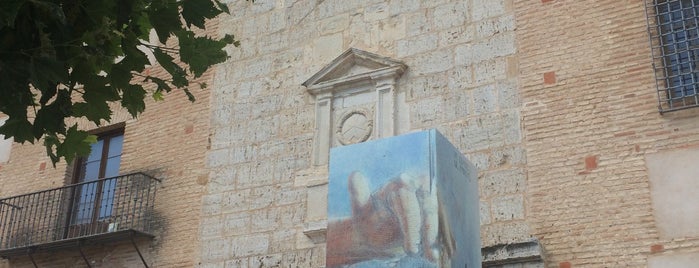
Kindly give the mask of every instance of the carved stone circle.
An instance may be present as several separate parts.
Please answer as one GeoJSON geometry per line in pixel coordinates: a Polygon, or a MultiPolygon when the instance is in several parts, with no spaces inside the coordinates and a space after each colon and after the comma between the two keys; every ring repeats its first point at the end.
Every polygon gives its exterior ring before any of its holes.
{"type": "Polygon", "coordinates": [[[345,113],[340,119],[337,127],[336,134],[338,140],[341,144],[346,145],[358,143],[368,140],[372,133],[373,121],[362,111],[355,110],[345,113]]]}

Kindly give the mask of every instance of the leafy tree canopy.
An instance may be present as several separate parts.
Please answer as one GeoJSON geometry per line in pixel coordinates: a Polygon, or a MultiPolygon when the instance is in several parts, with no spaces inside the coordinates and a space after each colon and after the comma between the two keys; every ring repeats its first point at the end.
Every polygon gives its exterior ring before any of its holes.
{"type": "Polygon", "coordinates": [[[0,0],[0,112],[10,116],[0,128],[0,133],[22,143],[42,140],[54,165],[63,158],[69,162],[77,155],[87,155],[96,137],[80,129],[68,119],[84,117],[98,125],[111,119],[110,102],[119,102],[134,118],[145,109],[144,98],[149,94],[156,100],[163,99],[163,94],[174,89],[183,90],[192,102],[194,98],[189,89],[191,80],[201,76],[210,66],[227,60],[227,55],[223,48],[228,44],[240,45],[230,34],[220,38],[194,34],[205,29],[205,21],[228,11],[227,6],[218,0],[0,0]],[[143,73],[146,67],[152,64],[144,51],[149,52],[162,68],[169,73],[169,77],[154,77],[143,73]],[[164,45],[171,38],[177,39],[178,47],[168,47],[164,45]],[[148,42],[151,31],[157,34],[158,44],[148,42]],[[154,90],[146,91],[147,84],[153,84],[154,90]]]}

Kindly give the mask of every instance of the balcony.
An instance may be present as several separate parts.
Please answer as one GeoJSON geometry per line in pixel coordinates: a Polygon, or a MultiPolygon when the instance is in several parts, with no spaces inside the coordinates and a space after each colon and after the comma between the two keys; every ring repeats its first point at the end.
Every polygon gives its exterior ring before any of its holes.
{"type": "Polygon", "coordinates": [[[141,237],[153,238],[152,229],[153,210],[158,180],[142,173],[135,173],[116,177],[100,179],[37,192],[0,199],[0,257],[7,258],[22,255],[27,255],[42,250],[52,250],[71,247],[79,247],[87,243],[126,240],[141,237]]]}

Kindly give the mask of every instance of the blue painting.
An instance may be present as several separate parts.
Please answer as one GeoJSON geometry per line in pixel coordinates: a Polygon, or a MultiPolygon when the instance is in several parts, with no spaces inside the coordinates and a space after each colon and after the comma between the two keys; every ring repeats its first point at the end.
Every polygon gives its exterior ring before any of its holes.
{"type": "Polygon", "coordinates": [[[435,130],[420,132],[331,149],[329,180],[327,248],[326,267],[478,267],[473,265],[480,264],[480,251],[477,184],[472,167],[460,153],[435,130]]]}

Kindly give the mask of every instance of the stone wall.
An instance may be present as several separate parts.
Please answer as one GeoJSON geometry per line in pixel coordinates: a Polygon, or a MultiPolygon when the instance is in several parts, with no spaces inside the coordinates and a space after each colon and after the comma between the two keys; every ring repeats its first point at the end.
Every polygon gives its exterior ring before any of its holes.
{"type": "MultiPolygon", "coordinates": [[[[699,144],[699,110],[693,109],[659,115],[643,1],[514,1],[517,29],[517,40],[520,63],[520,84],[523,107],[522,112],[528,167],[527,216],[532,232],[541,242],[547,254],[547,267],[642,267],[655,264],[659,267],[684,267],[661,262],[676,253],[696,252],[699,248],[697,237],[685,236],[674,239],[664,239],[659,235],[652,204],[659,200],[652,200],[646,161],[651,154],[685,148],[696,151],[699,144]],[[654,263],[646,260],[659,256],[654,263]]],[[[688,204],[696,203],[695,195],[682,195],[677,191],[666,191],[661,196],[676,196],[688,204]]],[[[692,179],[699,173],[695,164],[688,164],[694,168],[692,179]]]]}
{"type": "Polygon", "coordinates": [[[356,48],[401,61],[409,66],[396,85],[398,99],[407,105],[397,112],[408,117],[408,123],[399,133],[436,127],[478,167],[481,184],[481,221],[484,246],[528,240],[530,231],[525,219],[526,159],[522,138],[517,75],[518,67],[514,11],[511,1],[474,0],[468,1],[327,1],[234,1],[229,4],[234,15],[223,19],[221,31],[242,36],[242,49],[233,51],[233,59],[220,65],[212,89],[212,147],[207,159],[212,174],[203,201],[201,262],[204,267],[269,267],[278,264],[294,267],[320,267],[325,262],[324,243],[315,243],[302,232],[325,216],[325,199],[323,191],[327,178],[327,166],[313,166],[311,156],[315,119],[314,99],[301,84],[349,48],[356,48]]]}

